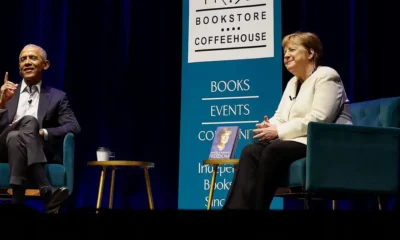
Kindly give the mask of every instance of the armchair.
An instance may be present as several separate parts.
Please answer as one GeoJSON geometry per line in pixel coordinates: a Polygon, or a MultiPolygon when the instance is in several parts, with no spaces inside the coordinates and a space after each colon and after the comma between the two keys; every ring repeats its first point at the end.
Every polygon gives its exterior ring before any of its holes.
{"type": "Polygon", "coordinates": [[[286,197],[304,198],[306,210],[310,208],[310,201],[315,198],[332,199],[332,209],[336,209],[336,200],[342,199],[365,198],[377,198],[381,210],[380,197],[398,196],[399,192],[400,129],[400,97],[392,97],[350,104],[353,121],[353,125],[332,124],[311,122],[308,127],[308,143],[307,156],[293,163],[290,167],[287,177],[282,181],[281,188],[289,190],[284,192],[279,191],[275,196],[286,197]]]}
{"type": "MultiPolygon", "coordinates": [[[[69,190],[69,195],[71,195],[73,191],[74,175],[74,155],[75,145],[74,136],[71,132],[64,137],[63,144],[63,164],[55,164],[57,163],[46,164],[45,171],[46,169],[47,176],[52,186],[57,187],[66,186],[69,190]]],[[[9,163],[0,163],[0,196],[4,199],[11,199],[12,193],[9,184],[9,163]]],[[[35,184],[32,184],[27,187],[26,194],[27,198],[38,198],[40,194],[35,184]]]]}

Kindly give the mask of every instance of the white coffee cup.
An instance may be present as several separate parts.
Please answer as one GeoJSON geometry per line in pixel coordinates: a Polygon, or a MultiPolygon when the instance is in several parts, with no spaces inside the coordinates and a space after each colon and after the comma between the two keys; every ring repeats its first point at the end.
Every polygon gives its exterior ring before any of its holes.
{"type": "Polygon", "coordinates": [[[96,153],[97,157],[97,161],[108,161],[109,159],[110,153],[109,149],[104,147],[101,147],[97,149],[96,153]]]}

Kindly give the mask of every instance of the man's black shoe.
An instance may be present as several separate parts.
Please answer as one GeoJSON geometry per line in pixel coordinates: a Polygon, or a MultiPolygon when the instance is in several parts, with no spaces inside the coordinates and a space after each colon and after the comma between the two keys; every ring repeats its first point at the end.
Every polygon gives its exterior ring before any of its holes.
{"type": "Polygon", "coordinates": [[[68,197],[69,192],[68,188],[64,187],[60,187],[60,188],[49,190],[52,192],[49,192],[45,198],[45,209],[47,213],[52,213],[56,212],[53,210],[57,209],[56,213],[57,212],[62,202],[66,200],[68,197]]]}

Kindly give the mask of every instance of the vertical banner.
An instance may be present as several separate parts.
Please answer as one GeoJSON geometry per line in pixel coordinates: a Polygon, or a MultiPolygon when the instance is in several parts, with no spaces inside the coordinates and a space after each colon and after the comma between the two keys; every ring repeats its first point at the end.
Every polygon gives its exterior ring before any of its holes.
{"type": "MultiPolygon", "coordinates": [[[[271,118],[279,103],[282,92],[282,61],[281,38],[281,7],[280,0],[183,0],[182,84],[181,105],[180,155],[178,209],[206,209],[211,179],[212,166],[203,166],[202,162],[208,158],[217,126],[239,126],[240,130],[238,144],[235,154],[235,158],[239,158],[242,148],[251,142],[250,132],[254,129],[256,123],[262,121],[264,114],[271,118]]],[[[217,174],[214,196],[212,202],[212,209],[221,209],[224,203],[233,178],[234,170],[232,165],[220,165],[217,174]]],[[[270,209],[283,209],[283,199],[275,198],[270,209]]]]}

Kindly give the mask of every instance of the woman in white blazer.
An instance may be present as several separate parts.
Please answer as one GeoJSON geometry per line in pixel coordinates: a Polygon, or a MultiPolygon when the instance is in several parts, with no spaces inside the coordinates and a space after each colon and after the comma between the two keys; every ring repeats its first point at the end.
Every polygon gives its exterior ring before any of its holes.
{"type": "Polygon", "coordinates": [[[321,41],[315,34],[307,32],[297,32],[283,37],[282,44],[284,55],[284,64],[287,70],[294,75],[287,84],[279,105],[273,117],[269,119],[266,115],[262,123],[256,124],[256,128],[253,132],[258,142],[248,145],[242,150],[237,170],[235,173],[232,185],[228,193],[224,209],[268,209],[281,179],[286,174],[291,163],[306,156],[307,142],[307,129],[309,121],[331,123],[352,124],[350,112],[348,108],[348,99],[339,74],[332,68],[321,65],[322,47],[321,41]]]}

